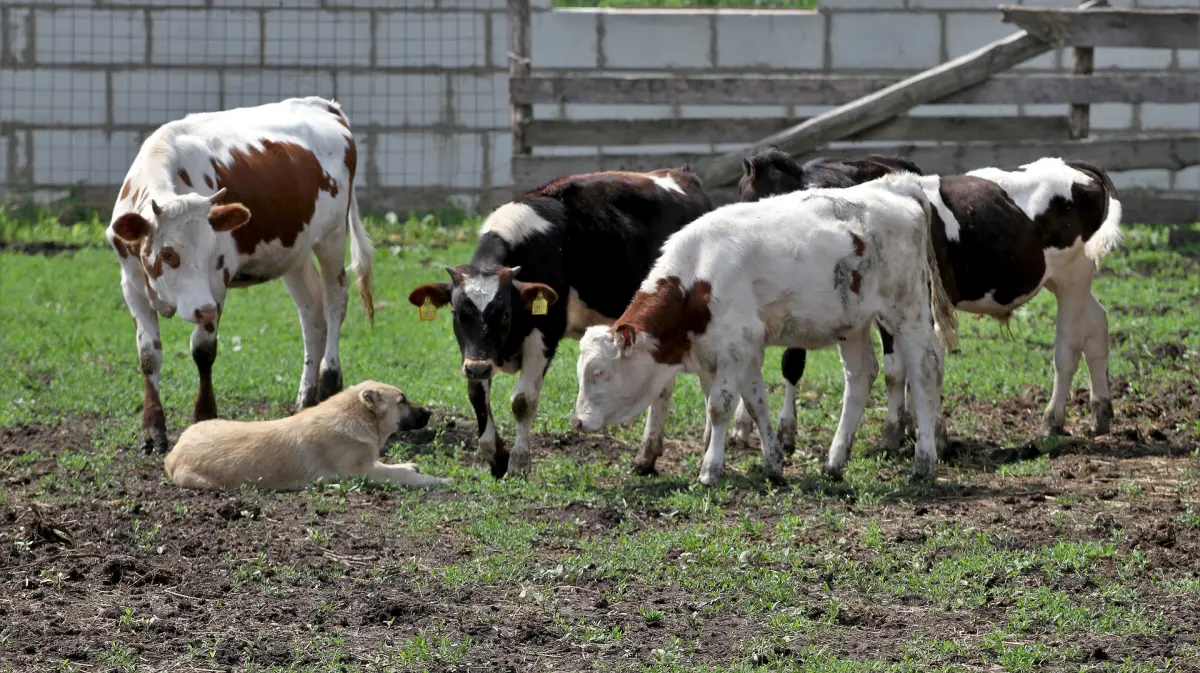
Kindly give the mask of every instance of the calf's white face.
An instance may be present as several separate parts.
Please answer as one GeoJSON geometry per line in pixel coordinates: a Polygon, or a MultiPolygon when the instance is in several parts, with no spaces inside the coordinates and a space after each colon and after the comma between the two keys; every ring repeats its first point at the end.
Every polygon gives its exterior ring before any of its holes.
{"type": "Polygon", "coordinates": [[[623,326],[612,332],[608,326],[599,325],[587,328],[581,340],[577,371],[579,390],[572,424],[578,431],[595,432],[609,425],[626,423],[648,408],[680,370],[679,366],[659,364],[654,360],[651,350],[653,346],[645,335],[638,336],[630,326],[623,326]]]}
{"type": "Polygon", "coordinates": [[[240,204],[214,205],[224,193],[223,189],[210,197],[193,194],[185,194],[160,204],[152,200],[153,223],[137,212],[123,213],[111,226],[116,236],[140,251],[140,260],[150,294],[156,303],[177,310],[183,319],[200,324],[211,322],[216,319],[218,306],[215,297],[224,287],[224,271],[217,268],[218,234],[232,231],[250,220],[250,211],[240,204]]]}

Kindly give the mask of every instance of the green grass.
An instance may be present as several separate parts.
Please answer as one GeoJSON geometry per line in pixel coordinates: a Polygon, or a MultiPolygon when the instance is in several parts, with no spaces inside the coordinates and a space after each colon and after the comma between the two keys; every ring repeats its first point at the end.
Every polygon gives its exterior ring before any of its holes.
{"type": "MultiPolygon", "coordinates": [[[[618,463],[560,452],[538,458],[533,479],[496,482],[456,448],[438,444],[417,458],[427,472],[455,477],[452,498],[401,490],[370,506],[360,496],[374,488],[361,480],[323,483],[298,494],[241,493],[269,517],[272,505],[303,498],[311,515],[294,523],[291,536],[318,550],[337,551],[346,540],[331,522],[347,517],[376,526],[383,540],[428,541],[430,554],[382,560],[379,567],[317,570],[265,554],[221,556],[233,590],[284,600],[310,597],[316,614],[334,617],[350,609],[336,587],[370,583],[472,605],[471,591],[496,596],[510,623],[537,618],[553,625],[553,641],[584,657],[564,670],[881,672],[922,671],[1194,671],[1200,649],[1191,641],[1162,656],[1138,645],[1181,636],[1196,623],[1179,621],[1189,607],[1200,609],[1200,586],[1183,564],[1168,564],[1135,533],[1158,523],[1173,526],[1177,549],[1193,549],[1200,532],[1196,455],[1140,462],[1100,455],[1113,472],[1101,497],[1082,473],[1063,480],[1062,441],[1042,442],[1040,457],[990,470],[942,463],[937,484],[909,484],[907,462],[866,455],[884,414],[881,385],[877,385],[844,484],[829,484],[816,475],[815,458],[831,439],[840,405],[842,374],[835,349],[811,353],[801,392],[799,451],[789,490],[768,489],[754,478],[757,462],[752,451],[733,452],[726,482],[710,490],[694,484],[701,452],[693,445],[661,477],[641,479],[628,474],[642,419],[612,433],[629,448],[618,463]],[[575,516],[544,517],[579,506],[620,513],[620,523],[601,528],[575,516]],[[1014,493],[1055,490],[1023,519],[1014,493]],[[1089,658],[1099,644],[1124,656],[1102,661],[1089,658]],[[1157,484],[1147,465],[1170,477],[1157,484]],[[587,597],[571,603],[566,588],[587,597]],[[1118,523],[1097,528],[1104,515],[1118,523]]],[[[28,472],[48,457],[34,451],[0,459],[0,472],[30,476],[33,499],[47,504],[105,498],[130,514],[129,548],[153,558],[167,532],[156,519],[163,510],[190,517],[186,504],[131,501],[121,493],[118,467],[140,435],[141,386],[130,316],[121,303],[116,255],[100,243],[100,222],[72,226],[0,216],[0,240],[10,245],[51,241],[81,249],[48,257],[0,251],[0,355],[9,365],[0,382],[0,427],[67,421],[84,415],[101,419],[89,450],[60,453],[49,473],[28,472]]],[[[1114,342],[1111,376],[1129,385],[1117,399],[1118,428],[1165,431],[1175,447],[1198,446],[1200,426],[1195,412],[1167,427],[1137,404],[1196,406],[1183,391],[1200,377],[1200,277],[1195,250],[1168,250],[1164,227],[1129,225],[1126,246],[1106,260],[1094,291],[1108,311],[1114,342]],[[1179,346],[1182,357],[1162,357],[1162,344],[1179,346]]],[[[474,232],[427,218],[401,222],[375,218],[377,325],[372,332],[356,307],[343,328],[342,356],[347,384],[369,377],[398,384],[414,399],[471,419],[447,310],[432,323],[420,322],[405,296],[417,284],[443,279],[442,265],[467,260],[474,232]]],[[[1006,446],[1028,442],[1032,432],[1051,380],[1055,301],[1045,292],[1014,315],[1007,332],[993,321],[960,314],[962,353],[948,358],[946,392],[950,434],[1006,446]],[[1029,417],[997,418],[997,403],[1018,404],[1029,417]]],[[[295,309],[281,282],[232,292],[222,324],[214,379],[221,415],[244,419],[279,416],[294,398],[303,353],[295,309]]],[[[355,626],[309,635],[291,643],[300,664],[245,671],[449,670],[494,647],[439,617],[369,646],[355,639],[355,626]]],[[[164,320],[163,397],[171,430],[186,425],[197,380],[187,347],[190,324],[164,320]]],[[[565,341],[543,387],[537,434],[565,433],[574,400],[576,342],[565,341]]],[[[110,620],[114,640],[98,660],[106,670],[141,670],[137,644],[151,625],[151,612],[124,606],[110,620]]],[[[692,376],[677,385],[668,431],[671,438],[696,438],[703,426],[701,395],[692,376]]],[[[513,433],[506,402],[514,378],[500,376],[495,387],[495,415],[507,438],[513,433]]],[[[778,411],[779,349],[771,349],[764,370],[778,411]]],[[[197,635],[191,657],[197,667],[209,666],[216,646],[197,635]]],[[[1085,405],[1071,404],[1070,423],[1078,428],[1085,405]]],[[[64,661],[58,670],[95,670],[64,661]]],[[[53,572],[40,580],[49,586],[62,581],[53,572]]],[[[3,630],[0,644],[20,636],[3,630]]]]}

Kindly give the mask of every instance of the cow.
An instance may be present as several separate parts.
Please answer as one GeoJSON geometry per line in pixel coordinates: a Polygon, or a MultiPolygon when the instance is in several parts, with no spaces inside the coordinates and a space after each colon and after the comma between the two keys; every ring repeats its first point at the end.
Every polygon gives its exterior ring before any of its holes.
{"type": "Polygon", "coordinates": [[[144,386],[143,415],[144,451],[167,451],[166,423],[160,395],[162,352],[158,319],[175,315],[195,324],[189,346],[200,377],[192,415],[195,423],[218,417],[211,376],[218,345],[218,328],[228,289],[258,284],[282,277],[298,309],[304,344],[304,362],[296,405],[302,410],[340,391],[343,385],[338,345],[348,299],[348,284],[344,265],[347,229],[351,244],[351,269],[357,277],[356,290],[373,327],[372,247],[358,212],[354,181],[357,168],[357,149],[348,118],[336,102],[309,96],[259,106],[193,114],[160,126],[144,141],[123,182],[105,237],[119,256],[123,297],[133,317],[144,386]],[[322,268],[319,275],[313,260],[314,253],[322,268]]]}
{"type": "MultiPolygon", "coordinates": [[[[743,176],[739,183],[739,192],[743,201],[756,201],[756,191],[765,194],[781,194],[809,187],[844,188],[863,183],[897,171],[908,171],[919,175],[923,174],[920,168],[910,161],[895,157],[873,154],[857,159],[817,158],[809,161],[802,166],[777,147],[769,146],[762,151],[743,160],[743,176]]],[[[781,356],[781,371],[784,382],[784,400],[779,417],[778,438],[785,455],[794,454],[796,431],[796,399],[797,386],[806,366],[806,353],[805,349],[789,348],[781,356]]],[[[753,431],[753,422],[743,400],[738,405],[735,424],[729,435],[731,440],[746,443],[753,431]]],[[[890,341],[887,345],[887,353],[891,353],[890,341]]]]}
{"type": "Polygon", "coordinates": [[[940,414],[943,345],[953,345],[956,317],[943,288],[930,235],[930,205],[916,176],[903,172],[850,188],[812,190],[718,208],[672,236],[625,312],[610,326],[590,326],[581,340],[576,372],[579,388],[572,424],[587,432],[626,422],[654,402],[681,370],[697,374],[705,394],[711,431],[699,477],[701,484],[714,485],[723,477],[725,439],[738,394],[746,403],[760,430],[765,477],[782,483],[783,452],[771,429],[762,374],[764,348],[771,345],[809,349],[838,344],[846,379],[841,418],[823,469],[831,478],[840,479],[878,368],[868,331],[875,320],[887,326],[910,371],[920,432],[913,469],[915,477],[931,477],[937,460],[933,429],[940,414]]]}
{"type": "MultiPolygon", "coordinates": [[[[1108,375],[1109,345],[1107,315],[1090,290],[1101,259],[1120,243],[1122,208],[1112,181],[1102,167],[1090,162],[1057,158],[1044,158],[1011,169],[983,168],[958,176],[922,176],[921,183],[934,208],[932,237],[947,291],[958,310],[991,316],[1007,323],[1013,312],[1046,288],[1055,294],[1058,304],[1054,353],[1055,370],[1052,395],[1043,415],[1043,430],[1050,435],[1064,433],[1067,395],[1081,355],[1085,356],[1090,378],[1091,434],[1098,435],[1109,433],[1113,412],[1108,375]]],[[[863,165],[914,171],[910,162],[893,157],[870,156],[864,161],[816,160],[802,165],[775,147],[745,159],[739,187],[744,202],[807,188],[836,186],[875,175],[862,176],[863,165]]],[[[880,448],[898,450],[911,421],[905,406],[905,364],[893,354],[891,335],[881,327],[888,409],[880,448]]]]}
{"type": "MultiPolygon", "coordinates": [[[[614,171],[563,177],[524,194],[492,211],[481,227],[476,248],[469,264],[446,268],[451,282],[420,285],[408,295],[415,306],[452,307],[454,332],[462,357],[462,369],[477,422],[479,446],[495,477],[527,475],[531,468],[531,433],[543,379],[562,337],[578,339],[590,325],[611,323],[625,309],[669,236],[713,207],[693,169],[685,166],[642,173],[614,171]],[[490,383],[494,372],[521,373],[509,401],[518,428],[511,453],[504,448],[491,414],[490,383]]],[[[641,451],[635,461],[635,473],[652,474],[661,449],[671,390],[665,390],[647,418],[641,451]]]]}

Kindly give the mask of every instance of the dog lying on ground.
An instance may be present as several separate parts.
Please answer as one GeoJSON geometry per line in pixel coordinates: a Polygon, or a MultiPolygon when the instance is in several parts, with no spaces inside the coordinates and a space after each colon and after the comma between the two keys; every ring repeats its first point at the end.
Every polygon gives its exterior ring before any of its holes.
{"type": "Polygon", "coordinates": [[[257,422],[210,420],[197,423],[187,428],[163,462],[167,476],[176,485],[187,488],[210,489],[235,488],[243,484],[254,484],[261,488],[280,490],[300,489],[323,477],[366,475],[367,477],[400,485],[421,487],[448,484],[452,480],[420,474],[415,463],[385,464],[377,460],[390,437],[398,431],[424,428],[430,418],[429,410],[409,402],[400,388],[367,380],[344,390],[317,405],[283,419],[257,422]]]}

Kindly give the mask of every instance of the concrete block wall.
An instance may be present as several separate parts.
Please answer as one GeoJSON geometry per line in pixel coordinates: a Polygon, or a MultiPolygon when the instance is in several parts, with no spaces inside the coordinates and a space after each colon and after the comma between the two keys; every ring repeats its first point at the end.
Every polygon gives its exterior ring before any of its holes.
{"type": "MultiPolygon", "coordinates": [[[[364,202],[381,207],[417,207],[451,197],[501,199],[511,191],[511,145],[507,99],[508,26],[505,0],[8,0],[0,6],[0,193],[36,189],[56,194],[80,182],[105,190],[119,184],[142,139],[160,124],[192,112],[252,105],[292,96],[320,95],[339,99],[350,115],[360,142],[360,177],[364,202]]],[[[536,73],[721,73],[911,73],[948,60],[1016,30],[1000,21],[996,0],[823,0],[818,11],[553,10],[549,0],[534,0],[532,65],[536,73]]],[[[603,119],[810,116],[826,108],[777,105],[538,105],[533,112],[538,119],[603,119]]],[[[1200,105],[1093,105],[1092,122],[1096,133],[1200,128],[1200,105]]],[[[1098,68],[1146,70],[1180,69],[1200,72],[1200,53],[1194,50],[1097,49],[1098,68]]],[[[1064,115],[1063,106],[924,106],[914,115],[1064,115]]],[[[1187,189],[1196,185],[1196,169],[1177,172],[1143,171],[1117,176],[1118,184],[1187,189]]],[[[691,144],[627,147],[544,148],[545,153],[705,152],[732,149],[729,145],[691,144]]],[[[1019,67],[1022,72],[1060,72],[1070,67],[1070,55],[1055,51],[1019,67]]],[[[1196,7],[1200,0],[1110,0],[1116,5],[1196,7]]],[[[1076,0],[1021,0],[1030,4],[1074,4],[1076,0]]]]}
{"type": "MultiPolygon", "coordinates": [[[[548,10],[534,16],[534,72],[590,73],[697,74],[914,73],[964,54],[1018,30],[1014,25],[1002,23],[997,0],[820,0],[816,11],[760,10],[627,10],[592,9],[548,10]]],[[[602,119],[808,116],[827,111],[828,107],[768,106],[696,106],[535,105],[534,116],[541,119],[602,119]]],[[[1200,104],[1109,104],[1092,106],[1093,134],[1200,129],[1200,104]]],[[[1192,70],[1200,77],[1197,50],[1097,48],[1095,58],[1097,70],[1192,70]]],[[[929,105],[914,109],[915,116],[976,115],[1066,116],[1066,105],[929,105]]],[[[1189,172],[1162,171],[1135,171],[1114,177],[1119,185],[1185,189],[1194,179],[1189,172]]],[[[1016,73],[1069,72],[1072,51],[1059,49],[1017,66],[1016,73]]],[[[1109,0],[1112,6],[1198,7],[1200,0],[1109,0]]],[[[549,154],[626,153],[632,148],[605,146],[582,148],[545,148],[536,152],[549,154]]],[[[681,153],[722,151],[736,147],[697,143],[662,146],[653,149],[681,153]]],[[[1015,3],[1042,6],[1075,6],[1076,0],[1011,0],[1015,3]]]]}
{"type": "Polygon", "coordinates": [[[507,93],[507,34],[503,20],[506,0],[17,0],[0,4],[0,194],[33,190],[48,200],[83,182],[97,192],[119,185],[143,138],[163,123],[196,112],[255,105],[295,96],[320,95],[338,100],[348,112],[360,144],[359,182],[364,202],[387,208],[437,204],[454,195],[470,199],[509,188],[511,147],[507,93]]]}

